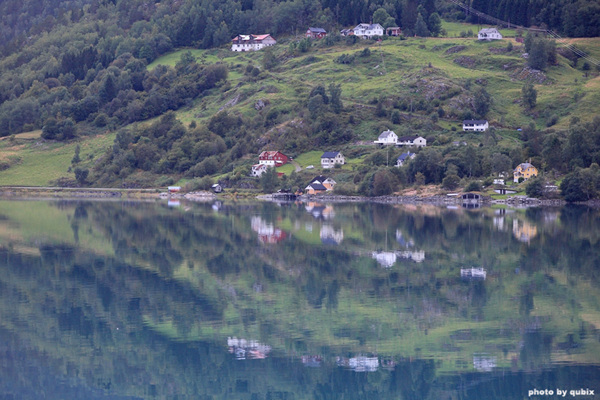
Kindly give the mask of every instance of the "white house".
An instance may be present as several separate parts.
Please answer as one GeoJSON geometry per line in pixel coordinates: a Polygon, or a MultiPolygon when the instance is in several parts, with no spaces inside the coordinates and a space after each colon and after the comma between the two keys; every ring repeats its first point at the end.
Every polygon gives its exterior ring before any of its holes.
{"type": "Polygon", "coordinates": [[[267,168],[268,168],[272,167],[265,164],[256,164],[252,166],[251,175],[251,176],[258,177],[259,177],[266,172],[267,172],[267,168]]]}
{"type": "Polygon", "coordinates": [[[398,137],[393,131],[387,130],[380,134],[378,138],[374,143],[384,145],[396,145],[398,141],[398,137]]]}
{"type": "Polygon", "coordinates": [[[321,164],[322,168],[333,168],[336,164],[340,164],[341,165],[345,164],[345,159],[341,152],[324,152],[324,153],[321,158],[321,164]]]}
{"type": "Polygon", "coordinates": [[[479,31],[478,36],[478,40],[485,40],[489,41],[494,40],[499,40],[503,38],[499,31],[495,28],[484,28],[479,31]]]}
{"type": "Polygon", "coordinates": [[[383,27],[379,24],[370,24],[362,23],[353,28],[354,35],[358,36],[362,38],[370,38],[374,36],[384,36],[384,31],[383,27]]]}
{"type": "Polygon", "coordinates": [[[486,131],[489,127],[488,121],[486,120],[464,120],[463,123],[463,131],[477,131],[481,132],[486,131]]]}
{"type": "Polygon", "coordinates": [[[256,35],[249,34],[251,35],[239,35],[235,37],[232,41],[232,46],[231,50],[239,52],[242,51],[254,51],[262,49],[262,48],[276,44],[276,40],[272,38],[270,34],[256,35]]]}
{"type": "Polygon", "coordinates": [[[398,138],[397,143],[398,146],[404,146],[413,147],[411,146],[420,147],[425,147],[426,145],[426,139],[422,137],[415,135],[413,136],[406,136],[398,138]]]}
{"type": "Polygon", "coordinates": [[[401,154],[398,158],[396,163],[396,167],[400,167],[404,165],[404,163],[408,161],[410,159],[414,159],[416,155],[415,153],[411,153],[409,150],[409,152],[401,154]]]}

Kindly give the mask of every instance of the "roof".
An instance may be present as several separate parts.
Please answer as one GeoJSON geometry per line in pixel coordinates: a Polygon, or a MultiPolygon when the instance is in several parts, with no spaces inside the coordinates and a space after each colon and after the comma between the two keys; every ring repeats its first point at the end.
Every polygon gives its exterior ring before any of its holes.
{"type": "Polygon", "coordinates": [[[249,41],[252,40],[259,40],[257,41],[263,40],[271,36],[269,35],[271,34],[265,34],[257,35],[251,34],[247,34],[245,35],[240,35],[236,36],[233,40],[249,41]]]}
{"type": "Polygon", "coordinates": [[[410,157],[414,155],[414,153],[407,152],[402,154],[398,157],[398,160],[403,161],[410,157]]]}
{"type": "Polygon", "coordinates": [[[371,24],[361,23],[354,28],[355,29],[367,29],[371,30],[376,29],[383,29],[383,27],[379,24],[371,24]]]}
{"type": "Polygon", "coordinates": [[[463,120],[463,124],[466,125],[471,125],[469,124],[476,125],[483,125],[489,122],[486,120],[463,120]]]}
{"type": "Polygon", "coordinates": [[[417,135],[412,135],[410,136],[406,136],[400,137],[399,136],[398,141],[411,141],[411,142],[415,140],[420,137],[417,135]]]}
{"type": "Polygon", "coordinates": [[[378,138],[381,139],[386,138],[390,136],[390,134],[392,134],[396,135],[395,132],[394,132],[390,130],[386,130],[380,134],[378,138]]]}
{"type": "Polygon", "coordinates": [[[341,152],[333,152],[329,151],[331,152],[324,152],[324,153],[321,158],[335,158],[341,152]]]}
{"type": "Polygon", "coordinates": [[[310,27],[307,29],[313,33],[326,33],[326,31],[322,28],[316,28],[310,27]]]}
{"type": "Polygon", "coordinates": [[[312,183],[307,186],[307,190],[310,187],[312,187],[313,190],[319,190],[326,191],[327,189],[325,186],[319,183],[312,183]]]}
{"type": "Polygon", "coordinates": [[[526,169],[534,166],[532,164],[527,162],[528,163],[524,163],[518,164],[520,165],[516,168],[521,167],[522,169],[526,169]]]}
{"type": "Polygon", "coordinates": [[[313,183],[316,182],[317,182],[321,183],[330,178],[327,177],[322,175],[318,175],[320,176],[317,176],[309,182],[313,183]]]}
{"type": "Polygon", "coordinates": [[[498,30],[495,28],[484,28],[479,31],[479,34],[486,33],[498,33],[498,30]]]}

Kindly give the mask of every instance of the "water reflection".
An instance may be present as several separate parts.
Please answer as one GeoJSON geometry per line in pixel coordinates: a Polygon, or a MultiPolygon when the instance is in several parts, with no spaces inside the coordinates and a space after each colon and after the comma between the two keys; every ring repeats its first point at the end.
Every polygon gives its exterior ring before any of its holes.
{"type": "Polygon", "coordinates": [[[599,211],[585,208],[502,210],[486,209],[468,210],[409,205],[325,204],[212,203],[194,204],[183,201],[177,209],[154,203],[0,201],[0,398],[196,398],[200,397],[259,398],[462,398],[522,398],[541,382],[572,389],[599,387],[600,332],[599,211]]]}

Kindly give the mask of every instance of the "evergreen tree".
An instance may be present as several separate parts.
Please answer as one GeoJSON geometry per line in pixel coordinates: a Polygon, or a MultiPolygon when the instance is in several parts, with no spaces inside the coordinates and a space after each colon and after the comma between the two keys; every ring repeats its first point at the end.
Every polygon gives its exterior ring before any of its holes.
{"type": "Polygon", "coordinates": [[[531,109],[535,107],[536,106],[537,96],[537,92],[532,83],[526,83],[522,88],[522,95],[523,103],[527,108],[531,109]]]}
{"type": "Polygon", "coordinates": [[[330,95],[330,100],[331,108],[334,113],[338,114],[343,110],[343,105],[341,99],[341,94],[342,92],[341,85],[339,84],[330,83],[328,88],[330,95]]]}
{"type": "Polygon", "coordinates": [[[491,97],[488,93],[484,88],[480,88],[475,92],[474,101],[474,108],[476,113],[481,117],[485,117],[489,110],[491,103],[491,97]]]}
{"type": "Polygon", "coordinates": [[[430,32],[421,14],[418,14],[415,26],[415,34],[420,37],[428,37],[430,36],[430,32]]]}

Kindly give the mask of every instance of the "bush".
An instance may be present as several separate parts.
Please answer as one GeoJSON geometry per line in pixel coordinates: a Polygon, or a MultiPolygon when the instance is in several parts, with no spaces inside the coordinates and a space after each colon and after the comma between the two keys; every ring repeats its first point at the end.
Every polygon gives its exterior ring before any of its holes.
{"type": "Polygon", "coordinates": [[[480,183],[476,181],[472,181],[465,187],[464,191],[466,192],[481,191],[481,187],[480,183]]]}

